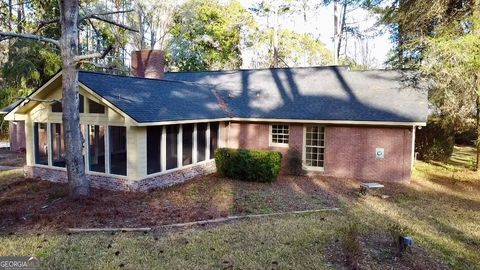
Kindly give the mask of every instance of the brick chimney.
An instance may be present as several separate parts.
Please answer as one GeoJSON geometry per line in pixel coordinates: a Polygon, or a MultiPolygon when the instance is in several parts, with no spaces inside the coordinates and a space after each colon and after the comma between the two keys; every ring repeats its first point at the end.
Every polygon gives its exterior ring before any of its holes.
{"type": "Polygon", "coordinates": [[[132,51],[131,56],[131,63],[132,75],[137,77],[141,77],[155,79],[163,79],[164,71],[164,52],[161,50],[143,50],[139,51],[132,51]]]}

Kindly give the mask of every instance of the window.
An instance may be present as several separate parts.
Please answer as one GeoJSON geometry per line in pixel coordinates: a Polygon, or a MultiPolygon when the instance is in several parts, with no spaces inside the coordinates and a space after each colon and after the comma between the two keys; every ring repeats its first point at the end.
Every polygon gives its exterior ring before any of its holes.
{"type": "Polygon", "coordinates": [[[161,146],[162,134],[163,126],[148,126],[147,129],[147,173],[150,174],[162,171],[161,170],[161,146]]]}
{"type": "Polygon", "coordinates": [[[177,168],[178,166],[178,154],[177,143],[178,139],[179,127],[178,125],[168,125],[170,126],[166,126],[166,168],[167,170],[177,168]]]}
{"type": "Polygon", "coordinates": [[[193,133],[194,125],[192,124],[186,124],[182,126],[182,161],[183,165],[188,165],[193,163],[193,152],[192,154],[193,148],[193,133]]]}
{"type": "Polygon", "coordinates": [[[89,170],[96,172],[105,172],[105,129],[103,126],[95,125],[89,125],[87,131],[88,133],[87,138],[89,153],[89,170]]]}
{"type": "Polygon", "coordinates": [[[270,129],[271,137],[270,144],[274,146],[279,145],[283,146],[288,145],[289,141],[289,126],[287,125],[283,125],[273,124],[275,125],[271,125],[271,131],[270,129]]]}
{"type": "Polygon", "coordinates": [[[88,101],[89,109],[89,113],[93,113],[104,114],[105,112],[105,107],[102,105],[94,101],[89,99],[88,101]]]}
{"type": "Polygon", "coordinates": [[[52,123],[51,126],[51,138],[52,152],[52,156],[53,166],[61,167],[65,167],[66,166],[65,159],[65,150],[63,136],[63,128],[62,124],[58,123],[52,123]]]}
{"type": "Polygon", "coordinates": [[[206,149],[207,139],[206,135],[207,127],[207,123],[201,123],[197,124],[197,162],[204,161],[206,158],[206,149]]]}
{"type": "Polygon", "coordinates": [[[127,165],[126,132],[126,128],[121,126],[109,126],[109,136],[110,158],[110,173],[120,175],[127,175],[127,165]]]}
{"type": "Polygon", "coordinates": [[[35,164],[46,165],[48,165],[48,145],[47,128],[47,124],[45,123],[34,123],[34,148],[35,160],[35,164]]]}
{"type": "Polygon", "coordinates": [[[79,111],[80,113],[84,113],[84,96],[80,94],[79,97],[79,111]]]}
{"type": "Polygon", "coordinates": [[[52,103],[51,108],[52,112],[62,112],[62,103],[58,101],[56,101],[52,103]]]}
{"type": "Polygon", "coordinates": [[[305,166],[309,167],[322,168],[324,167],[325,139],[324,137],[325,133],[325,128],[321,126],[307,126],[305,129],[305,166]]]}
{"type": "MultiPolygon", "coordinates": [[[[56,101],[52,103],[51,107],[51,111],[54,112],[62,112],[62,103],[58,101],[56,101]]],[[[84,113],[84,96],[80,94],[79,95],[79,111],[80,113],[84,113]]]]}
{"type": "Polygon", "coordinates": [[[219,128],[219,123],[217,122],[212,122],[214,123],[210,123],[210,158],[213,159],[214,157],[215,150],[218,148],[218,144],[219,128]]]}

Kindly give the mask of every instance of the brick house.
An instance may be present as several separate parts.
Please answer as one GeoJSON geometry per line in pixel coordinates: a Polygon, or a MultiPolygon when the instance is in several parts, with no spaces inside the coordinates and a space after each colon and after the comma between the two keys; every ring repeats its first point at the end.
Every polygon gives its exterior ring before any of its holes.
{"type": "MultiPolygon", "coordinates": [[[[289,148],[301,152],[304,171],[332,176],[381,181],[409,181],[414,151],[415,127],[425,125],[428,111],[426,91],[413,82],[414,73],[403,71],[352,71],[340,66],[201,72],[163,72],[163,54],[158,51],[132,53],[132,65],[135,77],[81,71],[79,75],[80,89],[80,127],[84,136],[84,158],[87,175],[93,186],[107,189],[144,191],[176,184],[199,175],[215,172],[213,153],[219,147],[267,149],[283,152],[285,165],[289,148]]],[[[25,171],[28,176],[53,181],[66,181],[61,110],[61,71],[24,100],[9,110],[5,117],[9,122],[25,121],[25,145],[27,160],[25,171]]]]}

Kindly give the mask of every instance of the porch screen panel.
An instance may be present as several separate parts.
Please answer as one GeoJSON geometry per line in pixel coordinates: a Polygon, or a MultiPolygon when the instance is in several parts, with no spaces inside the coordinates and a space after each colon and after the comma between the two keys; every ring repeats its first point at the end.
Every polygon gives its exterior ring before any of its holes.
{"type": "Polygon", "coordinates": [[[65,157],[65,149],[63,137],[63,128],[62,124],[58,123],[52,123],[51,126],[51,136],[52,152],[52,156],[53,166],[61,167],[65,167],[66,166],[65,157]]]}
{"type": "Polygon", "coordinates": [[[127,175],[127,156],[126,133],[126,128],[121,126],[109,126],[109,136],[110,158],[110,173],[120,175],[127,175]]]}
{"type": "Polygon", "coordinates": [[[198,124],[197,125],[197,160],[198,162],[203,161],[206,159],[206,144],[207,140],[206,135],[207,127],[207,123],[200,123],[198,124]]]}
{"type": "Polygon", "coordinates": [[[179,131],[179,126],[177,125],[167,125],[166,128],[166,168],[167,170],[176,168],[178,167],[177,160],[178,162],[177,157],[178,153],[177,148],[178,139],[177,138],[179,131]]]}
{"type": "Polygon", "coordinates": [[[182,146],[183,152],[182,157],[183,165],[187,165],[192,164],[193,154],[192,155],[193,145],[193,133],[194,125],[192,124],[184,124],[182,128],[182,136],[183,134],[182,141],[182,146]]]}
{"type": "Polygon", "coordinates": [[[89,163],[89,170],[96,172],[106,172],[105,169],[105,130],[104,126],[94,125],[89,125],[87,130],[88,134],[89,163]]]}
{"type": "Polygon", "coordinates": [[[325,130],[323,126],[307,126],[306,129],[305,152],[305,165],[311,167],[315,167],[324,168],[324,153],[325,143],[324,138],[325,130]]]}
{"type": "Polygon", "coordinates": [[[210,123],[210,158],[213,159],[214,157],[215,150],[218,148],[218,144],[219,126],[219,122],[212,122],[214,123],[210,123]]]}
{"type": "Polygon", "coordinates": [[[161,171],[161,146],[162,132],[163,126],[148,126],[147,129],[147,173],[152,174],[161,171]]]}
{"type": "Polygon", "coordinates": [[[35,160],[35,164],[46,165],[48,165],[48,145],[47,128],[47,124],[45,123],[34,123],[34,148],[35,160]]]}

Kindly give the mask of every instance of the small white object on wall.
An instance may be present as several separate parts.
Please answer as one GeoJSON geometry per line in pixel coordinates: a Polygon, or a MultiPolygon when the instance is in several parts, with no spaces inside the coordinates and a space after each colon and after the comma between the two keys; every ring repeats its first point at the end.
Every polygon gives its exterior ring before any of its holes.
{"type": "Polygon", "coordinates": [[[375,152],[376,158],[377,159],[384,159],[384,148],[376,148],[375,152]]]}

